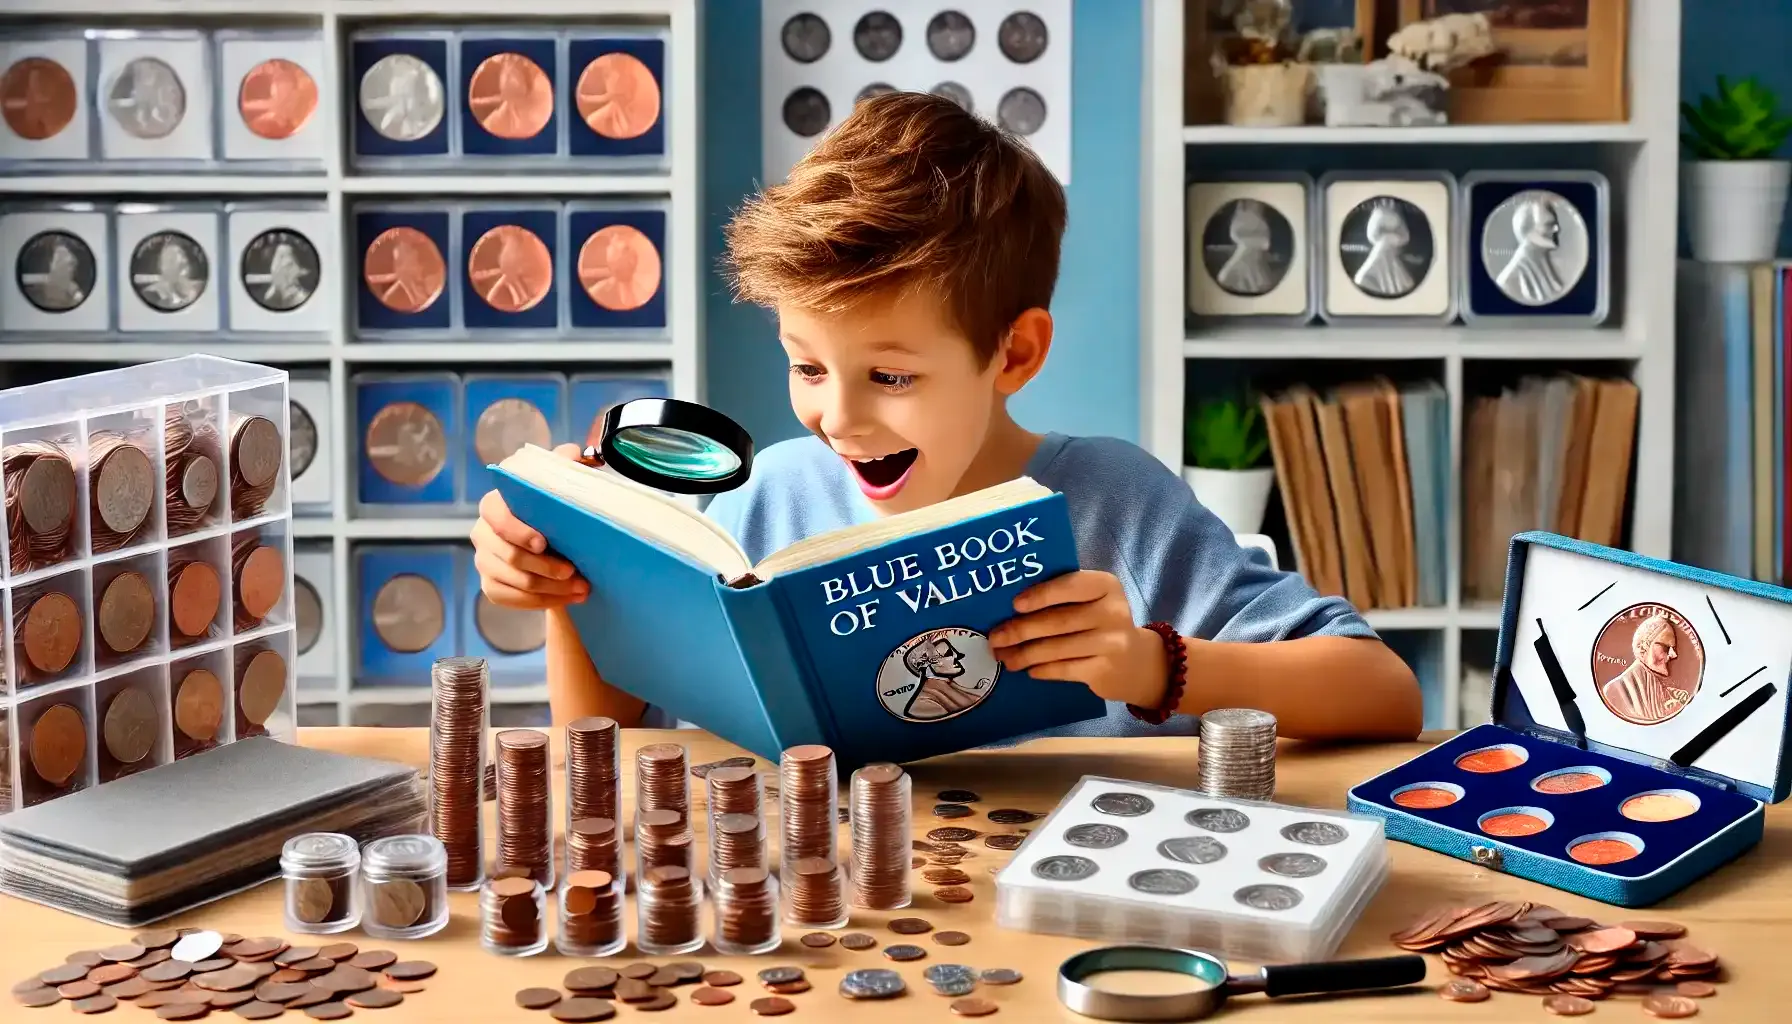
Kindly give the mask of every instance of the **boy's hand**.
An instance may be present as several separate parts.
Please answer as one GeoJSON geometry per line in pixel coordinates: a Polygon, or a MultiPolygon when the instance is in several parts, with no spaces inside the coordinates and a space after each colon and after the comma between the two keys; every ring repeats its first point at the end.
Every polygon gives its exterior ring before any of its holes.
{"type": "Polygon", "coordinates": [[[1029,588],[1014,598],[1017,615],[989,635],[995,654],[1007,670],[1027,670],[1037,678],[1082,682],[1102,698],[1153,708],[1161,701],[1167,684],[1168,660],[1158,634],[1134,624],[1130,607],[1119,579],[1110,573],[1080,569],[1029,588]]]}
{"type": "MultiPolygon", "coordinates": [[[[483,594],[496,605],[525,609],[549,609],[583,601],[589,592],[589,583],[577,576],[570,562],[546,554],[546,539],[515,516],[496,490],[487,493],[480,502],[480,517],[470,533],[483,594]]],[[[580,449],[570,444],[556,447],[556,454],[577,459],[580,449]]]]}

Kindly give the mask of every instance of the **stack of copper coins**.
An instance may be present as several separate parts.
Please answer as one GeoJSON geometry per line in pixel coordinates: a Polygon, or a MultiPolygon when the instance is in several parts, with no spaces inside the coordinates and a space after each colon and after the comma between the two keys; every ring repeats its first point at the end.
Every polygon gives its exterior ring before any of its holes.
{"type": "Polygon", "coordinates": [[[637,947],[644,955],[674,955],[698,949],[704,942],[700,924],[701,889],[691,872],[682,866],[663,866],[646,872],[638,878],[636,899],[638,915],[637,947]]]}
{"type": "Polygon", "coordinates": [[[729,766],[712,769],[706,776],[708,813],[712,819],[727,814],[741,814],[762,815],[765,789],[763,776],[749,767],[729,766]]]}
{"type": "Polygon", "coordinates": [[[506,955],[526,956],[541,952],[547,945],[544,889],[530,878],[512,876],[494,878],[484,884],[480,897],[482,945],[490,951],[506,955]]]}
{"type": "Polygon", "coordinates": [[[785,921],[791,925],[825,930],[845,926],[849,916],[844,889],[844,877],[838,863],[831,858],[810,857],[785,862],[783,874],[785,893],[785,921]]]}
{"type": "Polygon", "coordinates": [[[619,879],[624,877],[621,870],[622,858],[622,841],[614,819],[590,817],[575,819],[569,826],[566,834],[567,868],[568,873],[592,870],[604,871],[619,879]]]}
{"type": "Polygon", "coordinates": [[[720,873],[712,898],[714,918],[711,940],[717,951],[727,955],[756,955],[777,948],[781,943],[778,886],[776,878],[764,867],[737,867],[720,873]]]}
{"type": "Polygon", "coordinates": [[[781,863],[787,867],[797,860],[820,858],[831,861],[836,858],[838,821],[837,768],[832,749],[821,745],[800,745],[784,750],[780,766],[781,844],[781,863]]]}
{"type": "Polygon", "coordinates": [[[90,504],[90,537],[93,553],[99,554],[117,550],[135,542],[149,524],[159,482],[151,458],[139,441],[121,431],[97,430],[90,434],[88,456],[90,504]]]}
{"type": "Polygon", "coordinates": [[[618,723],[609,718],[592,716],[577,719],[566,726],[566,767],[567,823],[587,818],[620,820],[620,731],[618,723]]]}
{"type": "Polygon", "coordinates": [[[495,758],[497,793],[497,874],[523,874],[547,888],[552,886],[555,875],[550,807],[549,744],[547,735],[534,730],[518,729],[499,732],[495,738],[495,758]]]}
{"type": "Polygon", "coordinates": [[[672,810],[689,819],[689,790],[687,753],[684,747],[677,744],[662,743],[643,746],[637,751],[635,812],[637,817],[648,810],[672,810]]]}
{"type": "Polygon", "coordinates": [[[851,778],[850,797],[851,846],[850,850],[851,902],[854,907],[878,910],[892,910],[907,907],[911,901],[911,779],[898,765],[881,762],[858,769],[851,778]]]}
{"type": "Polygon", "coordinates": [[[15,575],[62,562],[74,555],[77,485],[73,462],[66,451],[53,441],[39,440],[7,445],[0,454],[3,467],[10,568],[15,575]]]}
{"type": "Polygon", "coordinates": [[[275,423],[266,417],[258,415],[233,414],[230,422],[229,460],[231,512],[234,518],[240,520],[254,517],[263,511],[277,484],[284,455],[285,444],[275,423]]]}
{"type": "Polygon", "coordinates": [[[620,880],[602,870],[581,870],[568,873],[560,890],[558,902],[559,927],[555,940],[556,949],[563,955],[582,957],[605,957],[618,951],[627,943],[623,920],[624,896],[620,880]]]}
{"type": "MultiPolygon", "coordinates": [[[[768,868],[766,835],[762,816],[755,814],[731,813],[711,817],[709,881],[713,885],[726,871],[745,868],[768,868]]],[[[908,867],[906,845],[904,855],[904,868],[908,867]]]]}
{"type": "Polygon", "coordinates": [[[169,554],[168,587],[170,609],[169,630],[171,647],[183,647],[209,638],[219,632],[218,611],[222,595],[222,581],[216,569],[206,561],[186,556],[183,552],[175,551],[169,554]]]}
{"type": "Polygon", "coordinates": [[[676,866],[691,870],[694,866],[694,835],[684,817],[669,809],[656,809],[637,814],[636,837],[636,873],[639,877],[655,867],[676,866]]]}
{"type": "Polygon", "coordinates": [[[170,537],[179,537],[198,529],[209,521],[220,489],[219,463],[221,446],[215,425],[201,413],[190,419],[180,406],[168,406],[164,421],[164,483],[167,532],[170,537]]]}
{"type": "Polygon", "coordinates": [[[232,577],[234,585],[234,622],[237,633],[247,632],[257,627],[278,604],[284,592],[286,575],[284,558],[280,550],[271,544],[265,544],[258,532],[250,531],[238,535],[232,542],[232,577]]]}
{"type": "Polygon", "coordinates": [[[447,887],[464,891],[478,888],[485,878],[481,802],[485,760],[484,735],[487,724],[488,667],[483,658],[455,657],[436,660],[432,670],[429,797],[432,834],[443,844],[447,858],[447,887]]]}

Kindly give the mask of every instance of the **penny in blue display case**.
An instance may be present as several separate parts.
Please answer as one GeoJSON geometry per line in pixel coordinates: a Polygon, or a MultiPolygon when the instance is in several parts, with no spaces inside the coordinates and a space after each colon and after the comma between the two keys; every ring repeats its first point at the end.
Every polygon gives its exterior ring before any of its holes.
{"type": "Polygon", "coordinates": [[[415,373],[411,374],[360,374],[353,379],[356,431],[356,506],[364,512],[400,513],[423,506],[452,506],[457,498],[460,448],[457,442],[462,435],[461,381],[451,373],[415,373]]]}
{"type": "Polygon", "coordinates": [[[670,389],[663,373],[613,373],[576,374],[570,379],[568,440],[583,447],[598,445],[603,413],[611,406],[639,398],[670,397],[670,389]]]}
{"type": "Polygon", "coordinates": [[[499,462],[527,444],[551,449],[555,438],[564,436],[566,378],[557,374],[469,374],[464,377],[464,405],[469,429],[464,432],[463,455],[466,464],[464,501],[475,506],[483,495],[497,485],[487,466],[499,462]]]}
{"type": "Polygon", "coordinates": [[[1591,326],[1603,322],[1609,313],[1611,272],[1610,183],[1594,170],[1476,172],[1463,177],[1461,189],[1458,264],[1462,269],[1461,313],[1467,323],[1494,326],[1591,326]]]}
{"type": "Polygon", "coordinates": [[[581,333],[610,330],[627,332],[631,337],[664,333],[667,327],[666,248],[667,211],[664,203],[571,203],[567,209],[567,248],[575,254],[570,309],[571,326],[581,333]]]}
{"type": "Polygon", "coordinates": [[[507,608],[490,602],[481,591],[477,573],[472,564],[472,550],[462,548],[462,578],[467,582],[460,595],[459,607],[462,650],[466,655],[486,659],[490,682],[495,686],[540,686],[546,677],[545,658],[545,613],[539,610],[507,608]]]}
{"type": "Polygon", "coordinates": [[[568,153],[577,158],[608,158],[628,167],[663,164],[668,152],[666,130],[666,33],[648,30],[607,29],[600,31],[574,31],[567,34],[565,105],[573,114],[568,127],[568,153]]]}
{"type": "Polygon", "coordinates": [[[354,549],[354,570],[358,622],[353,682],[358,686],[428,686],[432,664],[438,659],[457,655],[461,646],[457,598],[460,581],[460,549],[452,545],[369,545],[354,549]]]}
{"type": "Polygon", "coordinates": [[[559,149],[560,117],[556,101],[560,74],[559,43],[556,34],[507,29],[466,32],[457,39],[460,101],[461,153],[470,156],[554,156],[559,149]]]}
{"type": "Polygon", "coordinates": [[[1384,817],[1389,837],[1611,904],[1645,907],[1687,887],[1756,845],[1762,839],[1765,802],[1781,802],[1792,790],[1788,761],[1788,681],[1792,676],[1792,590],[1545,533],[1524,533],[1513,538],[1494,674],[1492,719],[1350,790],[1349,809],[1384,817]]]}
{"type": "Polygon", "coordinates": [[[501,205],[469,207],[460,213],[459,249],[463,268],[460,283],[463,324],[470,331],[551,332],[560,326],[560,284],[561,266],[560,207],[555,204],[506,203],[501,205]]]}
{"type": "Polygon", "coordinates": [[[399,166],[407,159],[447,157],[453,150],[451,108],[457,101],[445,84],[455,80],[451,60],[452,33],[438,30],[397,28],[354,32],[350,37],[348,90],[352,98],[351,163],[399,166]]]}
{"type": "Polygon", "coordinates": [[[460,258],[452,234],[452,214],[439,206],[412,203],[357,206],[353,211],[351,237],[358,264],[355,312],[356,335],[364,337],[414,338],[447,332],[454,324],[455,292],[446,286],[460,258]]]}

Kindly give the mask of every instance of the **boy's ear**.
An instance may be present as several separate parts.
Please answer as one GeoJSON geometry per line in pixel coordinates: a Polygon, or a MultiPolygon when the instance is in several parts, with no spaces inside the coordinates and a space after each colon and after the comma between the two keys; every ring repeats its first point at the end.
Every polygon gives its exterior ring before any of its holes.
{"type": "Polygon", "coordinates": [[[1019,391],[1039,373],[1051,347],[1053,332],[1053,321],[1048,311],[1036,307],[1025,311],[1016,318],[995,357],[999,368],[996,378],[997,390],[1005,395],[1010,395],[1019,391]]]}

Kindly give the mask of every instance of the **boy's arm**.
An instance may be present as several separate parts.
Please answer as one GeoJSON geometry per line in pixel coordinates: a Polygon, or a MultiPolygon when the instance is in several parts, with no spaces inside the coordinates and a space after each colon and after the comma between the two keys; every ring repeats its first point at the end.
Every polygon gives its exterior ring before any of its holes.
{"type": "Polygon", "coordinates": [[[566,609],[561,607],[546,610],[546,664],[547,684],[553,724],[558,728],[581,717],[602,716],[612,718],[625,728],[640,727],[647,703],[603,682],[587,652],[566,609]]]}
{"type": "Polygon", "coordinates": [[[1410,667],[1378,638],[1321,635],[1265,642],[1225,642],[1186,638],[1182,642],[1187,654],[1187,683],[1177,710],[1194,716],[1220,707],[1248,707],[1275,714],[1280,736],[1302,739],[1412,740],[1423,729],[1420,688],[1410,667]]]}

